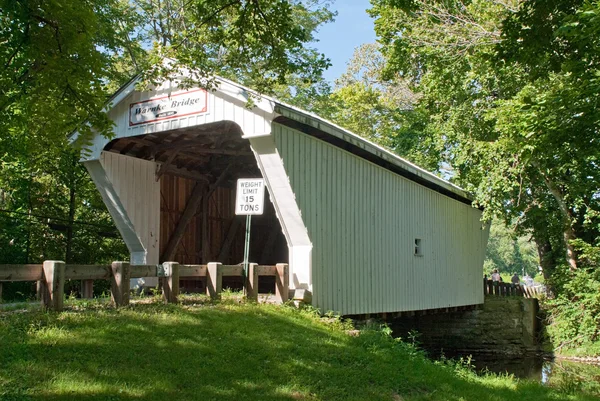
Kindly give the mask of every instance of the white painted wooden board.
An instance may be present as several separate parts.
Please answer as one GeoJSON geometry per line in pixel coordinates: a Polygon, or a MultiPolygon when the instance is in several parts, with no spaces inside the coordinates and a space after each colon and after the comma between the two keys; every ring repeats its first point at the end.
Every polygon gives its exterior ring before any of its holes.
{"type": "Polygon", "coordinates": [[[481,211],[416,183],[343,150],[290,128],[274,123],[273,133],[313,247],[312,258],[313,303],[324,311],[331,310],[346,314],[355,314],[419,310],[483,303],[481,277],[488,232],[480,221],[481,211]],[[414,256],[414,238],[422,239],[423,256],[414,256]]]}
{"type": "Polygon", "coordinates": [[[119,154],[110,152],[102,152],[100,161],[109,179],[135,230],[136,234],[146,253],[145,260],[135,262],[146,264],[157,264],[159,260],[160,208],[160,182],[156,182],[155,175],[157,163],[119,154]]]}
{"type": "MultiPolygon", "coordinates": [[[[248,92],[243,88],[222,80],[217,91],[207,91],[207,104],[205,112],[186,115],[179,118],[171,118],[130,126],[130,108],[133,104],[167,96],[171,94],[183,94],[182,89],[167,81],[153,91],[144,91],[132,90],[108,111],[108,116],[115,124],[113,131],[116,138],[120,138],[168,131],[222,121],[230,121],[235,122],[246,136],[251,136],[268,134],[271,130],[271,122],[274,117],[274,102],[266,98],[254,99],[255,106],[251,110],[247,108],[248,92]]],[[[96,135],[93,139],[92,144],[88,149],[88,153],[82,153],[83,160],[92,160],[97,159],[109,140],[101,135],[96,135]]],[[[198,91],[198,88],[192,88],[187,91],[198,91]]]]}

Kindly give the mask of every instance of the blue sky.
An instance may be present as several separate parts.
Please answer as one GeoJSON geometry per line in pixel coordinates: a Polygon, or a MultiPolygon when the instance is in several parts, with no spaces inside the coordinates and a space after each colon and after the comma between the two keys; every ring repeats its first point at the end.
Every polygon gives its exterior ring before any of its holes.
{"type": "Polygon", "coordinates": [[[332,10],[337,10],[338,12],[335,22],[327,24],[321,27],[316,35],[319,42],[315,43],[315,47],[331,60],[332,66],[324,74],[325,78],[332,83],[337,78],[346,70],[346,64],[352,56],[354,49],[364,43],[371,43],[376,41],[373,19],[372,20],[365,10],[371,7],[369,0],[337,0],[331,7],[332,10]]]}

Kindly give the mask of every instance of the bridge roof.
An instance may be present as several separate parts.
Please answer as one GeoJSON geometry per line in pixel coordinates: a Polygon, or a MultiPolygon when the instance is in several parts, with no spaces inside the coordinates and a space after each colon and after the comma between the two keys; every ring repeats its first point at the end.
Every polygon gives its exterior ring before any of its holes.
{"type": "MultiPolygon", "coordinates": [[[[237,98],[247,101],[251,95],[254,105],[252,111],[259,109],[274,122],[285,125],[325,141],[333,145],[344,149],[358,156],[432,189],[445,195],[465,203],[472,204],[472,198],[466,191],[452,183],[408,161],[388,150],[358,135],[316,115],[280,101],[270,96],[261,95],[246,87],[225,78],[217,77],[215,80],[217,84],[215,92],[225,92],[230,95],[237,90],[237,98]]],[[[108,100],[106,109],[108,113],[127,99],[130,95],[136,91],[136,86],[140,81],[140,76],[136,76],[123,86],[108,100]]],[[[71,142],[75,142],[78,136],[78,132],[74,132],[70,138],[71,142]]],[[[104,144],[108,144],[110,140],[106,139],[104,144]]],[[[116,138],[123,137],[117,133],[116,138]]]]}

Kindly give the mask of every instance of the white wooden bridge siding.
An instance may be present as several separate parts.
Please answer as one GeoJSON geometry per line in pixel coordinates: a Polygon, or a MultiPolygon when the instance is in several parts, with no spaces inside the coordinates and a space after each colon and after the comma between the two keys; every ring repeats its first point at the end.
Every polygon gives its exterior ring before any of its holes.
{"type": "MultiPolygon", "coordinates": [[[[129,104],[134,103],[180,91],[166,84],[152,93],[135,91],[130,94],[126,99],[118,104],[110,111],[109,116],[116,124],[114,131],[117,137],[126,137],[166,131],[222,121],[232,121],[238,124],[245,135],[270,133],[271,112],[255,107],[251,110],[246,107],[246,98],[242,90],[232,85],[223,83],[218,92],[208,91],[206,113],[165,120],[131,127],[129,125],[129,104]]],[[[272,108],[268,101],[260,104],[268,104],[267,108],[272,108]]]]}
{"type": "Polygon", "coordinates": [[[479,210],[438,193],[320,140],[274,122],[273,133],[313,247],[312,258],[313,304],[325,311],[332,310],[344,314],[359,314],[430,309],[483,303],[481,280],[488,230],[482,228],[479,210]],[[423,256],[414,256],[414,238],[422,239],[423,256]]]}
{"type": "MultiPolygon", "coordinates": [[[[139,241],[146,252],[145,264],[157,264],[159,260],[160,214],[160,183],[156,181],[155,174],[157,163],[115,153],[107,152],[101,152],[100,161],[127,215],[134,228],[139,241]]],[[[112,217],[116,219],[120,217],[116,216],[112,217]]]]}
{"type": "MultiPolygon", "coordinates": [[[[243,134],[250,137],[269,133],[273,110],[273,104],[267,100],[255,102],[259,107],[253,107],[251,111],[246,106],[248,97],[243,89],[226,82],[221,83],[218,91],[207,91],[207,111],[204,113],[133,126],[129,126],[129,112],[130,104],[174,93],[180,93],[180,89],[170,82],[166,82],[154,91],[136,91],[133,85],[124,89],[130,93],[124,93],[108,112],[108,116],[115,124],[113,130],[115,139],[167,131],[222,121],[233,121],[241,127],[243,134]]],[[[113,212],[116,222],[128,220],[133,225],[135,232],[146,252],[146,263],[158,263],[159,239],[160,185],[155,180],[156,163],[102,151],[110,139],[96,134],[86,152],[82,152],[82,162],[100,160],[102,167],[115,190],[119,199],[110,199],[109,191],[104,191],[105,202],[124,205],[127,216],[119,216],[118,206],[113,212]],[[133,188],[143,189],[142,193],[130,190],[133,188]],[[147,220],[140,216],[148,216],[147,220]]],[[[133,244],[135,240],[127,241],[131,235],[122,231],[123,236],[128,245],[133,244]]],[[[134,253],[133,248],[138,249],[140,245],[129,248],[134,253]]],[[[97,183],[101,191],[102,184],[97,183]]]]}

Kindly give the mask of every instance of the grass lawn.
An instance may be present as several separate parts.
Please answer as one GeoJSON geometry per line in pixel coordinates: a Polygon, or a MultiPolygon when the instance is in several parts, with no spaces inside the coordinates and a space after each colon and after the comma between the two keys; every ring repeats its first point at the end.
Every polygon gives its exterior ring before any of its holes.
{"type": "Polygon", "coordinates": [[[254,400],[391,400],[590,400],[598,398],[563,388],[548,388],[535,383],[494,375],[479,377],[461,366],[430,362],[411,346],[392,339],[380,331],[366,330],[358,336],[347,335],[347,326],[335,319],[320,319],[312,312],[271,305],[239,304],[234,298],[215,304],[196,298],[177,305],[163,305],[158,302],[141,303],[117,310],[98,302],[73,303],[67,312],[47,313],[39,311],[0,310],[0,400],[254,400]]]}

